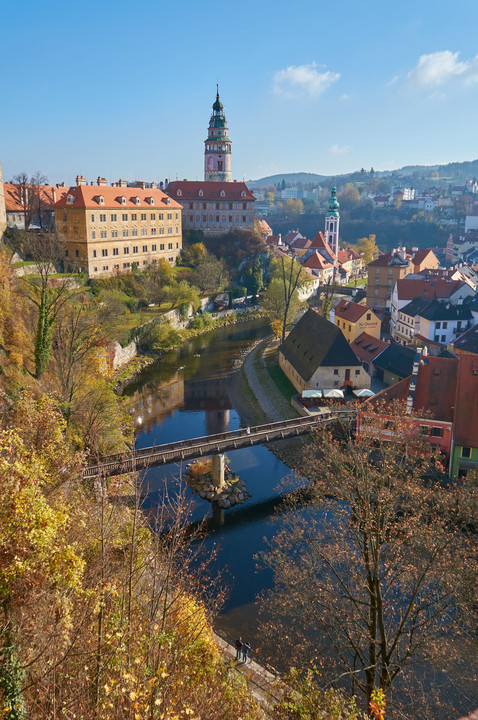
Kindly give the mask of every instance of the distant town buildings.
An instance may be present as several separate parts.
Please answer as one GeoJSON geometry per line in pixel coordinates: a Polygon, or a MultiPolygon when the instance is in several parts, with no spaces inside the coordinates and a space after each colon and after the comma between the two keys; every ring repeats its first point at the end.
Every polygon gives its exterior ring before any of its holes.
{"type": "Polygon", "coordinates": [[[392,291],[397,281],[412,273],[416,273],[426,268],[438,268],[439,262],[434,253],[430,250],[398,248],[383,254],[368,264],[367,299],[367,305],[370,307],[384,309],[389,308],[392,291]]]}
{"type": "Polygon", "coordinates": [[[87,272],[90,277],[107,276],[127,271],[135,264],[139,269],[164,258],[171,264],[175,264],[182,247],[181,204],[173,200],[160,189],[128,188],[123,180],[113,186],[107,186],[105,178],[98,178],[97,185],[87,185],[83,176],[77,176],[77,186],[65,189],[65,193],[55,205],[56,227],[59,238],[65,243],[65,264],[75,270],[87,272]]]}
{"type": "Polygon", "coordinates": [[[381,320],[372,310],[365,305],[342,299],[336,306],[331,314],[331,321],[340,329],[346,338],[347,342],[352,343],[361,333],[366,333],[370,336],[376,339],[380,339],[381,329],[381,320]]]}

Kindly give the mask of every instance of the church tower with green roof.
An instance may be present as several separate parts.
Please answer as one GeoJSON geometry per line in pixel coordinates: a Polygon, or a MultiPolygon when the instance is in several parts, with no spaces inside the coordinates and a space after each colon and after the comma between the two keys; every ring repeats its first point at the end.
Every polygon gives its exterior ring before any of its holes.
{"type": "Polygon", "coordinates": [[[227,134],[228,130],[222,102],[220,103],[218,85],[216,99],[212,107],[213,111],[210,119],[208,131],[208,137],[205,143],[205,154],[204,177],[205,181],[232,181],[231,164],[231,142],[227,134]]]}
{"type": "Polygon", "coordinates": [[[339,222],[340,218],[339,209],[339,204],[336,197],[336,187],[332,186],[331,195],[329,199],[325,219],[325,238],[329,246],[335,255],[337,256],[339,248],[339,222]]]}

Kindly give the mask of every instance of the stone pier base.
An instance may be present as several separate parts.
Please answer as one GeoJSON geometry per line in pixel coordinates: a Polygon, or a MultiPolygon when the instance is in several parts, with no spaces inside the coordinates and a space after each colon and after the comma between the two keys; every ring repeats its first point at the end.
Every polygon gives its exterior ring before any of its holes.
{"type": "Polygon", "coordinates": [[[225,454],[216,454],[211,456],[211,464],[212,482],[215,487],[220,488],[225,485],[225,454]]]}

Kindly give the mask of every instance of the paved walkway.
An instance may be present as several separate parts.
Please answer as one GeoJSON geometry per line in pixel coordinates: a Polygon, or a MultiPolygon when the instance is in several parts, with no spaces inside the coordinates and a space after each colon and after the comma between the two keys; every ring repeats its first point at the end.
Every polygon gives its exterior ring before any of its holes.
{"type": "Polygon", "coordinates": [[[271,342],[271,335],[263,340],[249,353],[244,362],[243,367],[248,384],[257,402],[269,420],[274,422],[298,416],[291,406],[280,393],[270,376],[264,362],[264,371],[259,379],[255,365],[255,361],[257,357],[271,342]]]}
{"type": "Polygon", "coordinates": [[[237,661],[235,648],[215,633],[215,639],[219,647],[222,657],[227,661],[232,661],[230,666],[232,672],[241,672],[247,677],[249,688],[254,697],[265,712],[265,717],[267,717],[274,703],[280,699],[279,684],[279,675],[271,668],[270,670],[263,667],[249,657],[246,665],[241,661],[237,661]]]}

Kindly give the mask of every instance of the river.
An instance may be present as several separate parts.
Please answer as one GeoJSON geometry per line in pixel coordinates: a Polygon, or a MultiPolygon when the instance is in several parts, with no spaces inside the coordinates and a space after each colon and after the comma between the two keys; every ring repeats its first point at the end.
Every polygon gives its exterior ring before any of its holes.
{"type": "MultiPolygon", "coordinates": [[[[126,388],[124,395],[128,397],[136,434],[136,446],[140,448],[241,427],[241,418],[231,402],[228,390],[229,379],[253,344],[270,331],[264,320],[257,319],[215,330],[192,339],[175,351],[169,352],[157,363],[145,369],[132,385],[126,388]]],[[[211,504],[187,489],[186,494],[191,506],[191,521],[200,521],[208,517],[207,534],[203,543],[203,552],[207,555],[215,554],[211,567],[212,574],[220,574],[227,587],[227,597],[216,625],[231,638],[247,635],[253,645],[257,630],[255,599],[260,592],[271,587],[272,577],[268,570],[258,568],[255,558],[275,531],[274,525],[269,521],[279,500],[277,487],[282,479],[291,474],[291,470],[266,447],[255,446],[227,452],[229,466],[244,481],[251,497],[242,504],[224,512],[224,525],[213,521],[211,504]]],[[[153,511],[161,503],[163,492],[176,493],[178,477],[183,469],[175,464],[148,469],[142,479],[145,496],[144,508],[153,511]]]]}

